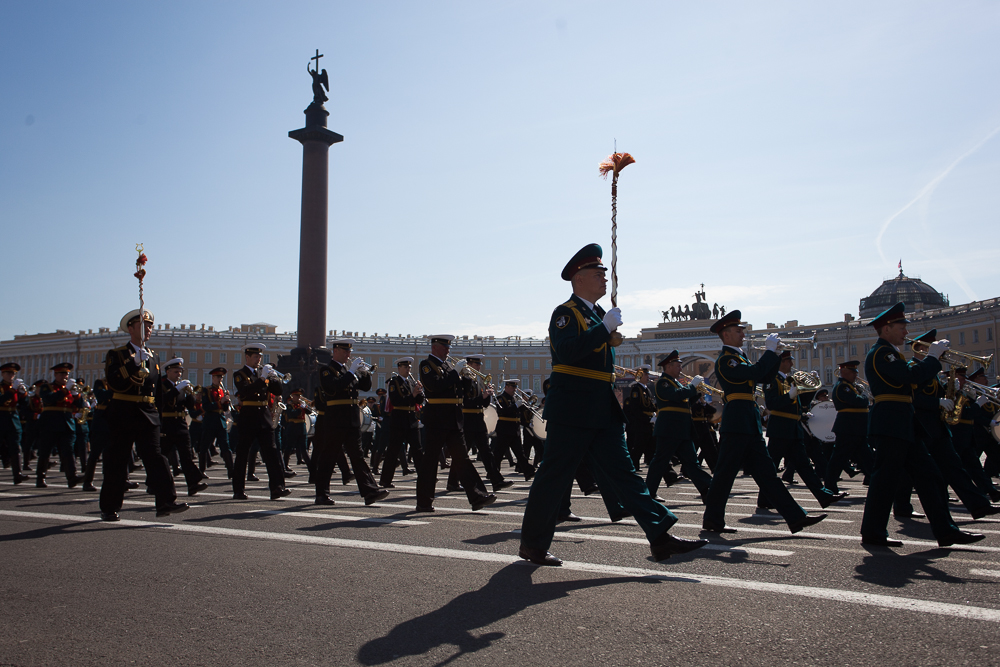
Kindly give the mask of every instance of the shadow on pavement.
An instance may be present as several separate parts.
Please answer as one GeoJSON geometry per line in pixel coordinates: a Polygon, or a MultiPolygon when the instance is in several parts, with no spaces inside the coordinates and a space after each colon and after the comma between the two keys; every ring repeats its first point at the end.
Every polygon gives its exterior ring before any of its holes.
{"type": "Polygon", "coordinates": [[[948,549],[933,549],[929,551],[909,554],[898,554],[886,548],[862,545],[868,553],[855,569],[856,573],[855,578],[875,585],[890,588],[903,588],[917,581],[931,581],[962,584],[967,583],[966,579],[953,576],[934,566],[933,562],[948,555],[948,549]]]}
{"type": "Polygon", "coordinates": [[[422,656],[441,646],[454,645],[458,650],[453,656],[435,664],[439,667],[468,654],[487,648],[505,636],[502,632],[492,632],[476,636],[474,631],[515,615],[529,607],[567,597],[572,591],[616,584],[631,583],[658,584],[655,580],[636,577],[610,577],[536,584],[532,582],[532,574],[538,568],[522,563],[514,563],[497,572],[482,589],[460,595],[438,609],[399,624],[386,635],[366,642],[358,651],[358,661],[364,665],[380,665],[408,656],[422,656]]]}

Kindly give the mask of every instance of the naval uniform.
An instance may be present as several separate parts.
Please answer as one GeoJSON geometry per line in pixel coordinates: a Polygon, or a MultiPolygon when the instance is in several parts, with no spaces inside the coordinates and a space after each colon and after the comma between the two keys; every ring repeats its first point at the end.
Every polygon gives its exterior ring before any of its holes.
{"type": "Polygon", "coordinates": [[[992,415],[976,404],[972,399],[966,398],[958,423],[952,427],[952,433],[954,448],[973,481],[982,493],[992,497],[997,497],[997,491],[990,478],[985,472],[981,462],[982,451],[977,446],[973,431],[989,425],[992,415]]]}
{"type": "Polygon", "coordinates": [[[875,464],[869,483],[861,529],[862,538],[877,543],[886,539],[889,514],[899,489],[911,478],[935,536],[940,542],[958,531],[948,509],[945,481],[923,443],[915,438],[912,385],[921,386],[941,370],[939,359],[930,356],[909,364],[895,346],[880,337],[868,352],[865,362],[865,374],[874,397],[869,419],[869,440],[875,451],[875,464]]]}
{"type": "Polygon", "coordinates": [[[194,408],[194,397],[177,389],[175,384],[163,375],[158,385],[157,406],[160,412],[161,424],[161,450],[169,460],[176,458],[184,475],[190,496],[195,494],[202,479],[201,471],[195,462],[187,420],[187,410],[194,408]]]}
{"type": "Polygon", "coordinates": [[[407,447],[416,452],[419,448],[417,409],[424,401],[424,394],[416,392],[416,384],[411,376],[401,376],[397,374],[392,376],[388,383],[388,401],[391,406],[389,417],[388,445],[382,463],[380,482],[382,487],[390,488],[397,465],[401,465],[403,474],[409,474],[406,457],[407,447]]]}
{"type": "Polygon", "coordinates": [[[725,405],[720,430],[719,457],[707,498],[703,521],[705,525],[724,526],[726,504],[737,474],[742,469],[752,476],[760,490],[790,526],[804,520],[807,514],[792,498],[784,484],[779,480],[774,463],[767,451],[763,435],[760,413],[754,397],[756,385],[773,379],[780,363],[779,355],[771,351],[765,351],[756,363],[751,363],[739,348],[724,346],[715,363],[715,374],[725,394],[725,405]]]}
{"type": "Polygon", "coordinates": [[[93,418],[91,422],[90,435],[91,451],[88,459],[83,481],[84,490],[90,490],[88,485],[92,485],[98,461],[109,444],[111,432],[107,417],[107,411],[114,393],[112,389],[95,387],[93,390],[97,403],[94,407],[93,418]]]}
{"type": "Polygon", "coordinates": [[[378,494],[380,490],[374,479],[361,447],[362,437],[361,429],[362,423],[361,410],[358,405],[358,392],[371,390],[371,374],[363,372],[357,376],[334,359],[329,364],[320,368],[320,386],[324,407],[322,415],[318,415],[318,420],[323,422],[314,443],[315,486],[317,498],[328,497],[335,462],[345,457],[349,457],[360,495],[366,499],[378,494]]]}
{"type": "Polygon", "coordinates": [[[137,356],[138,349],[131,342],[107,352],[105,363],[106,382],[113,391],[111,400],[106,411],[110,435],[103,457],[103,478],[100,495],[100,508],[103,513],[116,513],[121,509],[128,480],[128,467],[132,460],[133,444],[144,466],[149,489],[154,493],[157,510],[173,506],[176,500],[175,486],[168,462],[160,450],[160,418],[155,406],[155,394],[160,375],[160,369],[157,357],[147,350],[151,358],[145,362],[140,362],[137,356]]]}
{"type": "Polygon", "coordinates": [[[521,413],[514,396],[504,391],[495,396],[498,417],[493,455],[498,467],[505,457],[509,459],[511,451],[516,461],[515,471],[525,475],[525,480],[529,480],[535,475],[535,468],[530,462],[522,443],[521,434],[521,413]]]}
{"type": "MultiPolygon", "coordinates": [[[[491,403],[491,397],[484,394],[476,381],[469,383],[463,396],[462,410],[464,417],[464,433],[466,442],[473,452],[477,452],[480,459],[483,463],[486,474],[495,491],[509,486],[500,471],[489,444],[488,430],[485,422],[484,411],[491,403]]],[[[459,484],[458,467],[453,464],[449,476],[449,485],[459,484]]]]}
{"type": "Polygon", "coordinates": [[[258,369],[245,366],[233,373],[233,379],[241,405],[237,419],[239,430],[232,480],[234,494],[244,494],[248,462],[252,446],[256,443],[267,470],[269,490],[272,496],[281,495],[284,490],[284,472],[276,446],[270,408],[282,395],[283,388],[281,380],[260,378],[258,369]]]}
{"type": "Polygon", "coordinates": [[[463,398],[470,391],[471,379],[463,377],[449,364],[431,354],[419,364],[420,381],[424,388],[427,404],[422,411],[422,419],[424,426],[424,448],[417,464],[417,507],[422,508],[432,507],[437,477],[437,462],[443,452],[450,454],[452,467],[458,467],[458,480],[472,505],[480,505],[489,495],[483,482],[469,456],[464,437],[464,414],[462,410],[463,398]]]}
{"type": "Polygon", "coordinates": [[[718,437],[712,420],[717,409],[702,399],[691,403],[694,442],[700,452],[700,457],[714,474],[718,458],[718,437]]]}
{"type": "Polygon", "coordinates": [[[607,345],[612,335],[603,323],[604,309],[587,302],[574,294],[568,301],[555,308],[550,320],[549,331],[553,368],[544,409],[547,435],[543,459],[531,486],[523,518],[521,545],[546,552],[552,541],[562,499],[568,491],[581,461],[587,460],[598,479],[602,491],[617,497],[626,512],[633,516],[651,542],[663,535],[677,520],[676,516],[651,497],[645,483],[635,470],[625,442],[625,416],[614,392],[614,348],[607,345]]]}
{"type": "MultiPolygon", "coordinates": [[[[653,433],[656,445],[655,453],[649,466],[646,481],[650,494],[655,496],[665,472],[670,466],[671,459],[676,455],[681,462],[681,473],[692,481],[704,499],[710,487],[713,478],[700,467],[692,438],[692,424],[691,401],[697,401],[699,394],[697,387],[683,385],[665,372],[656,383],[653,392],[655,397],[656,421],[653,433]]],[[[638,418],[649,421],[644,411],[638,418]]]]}

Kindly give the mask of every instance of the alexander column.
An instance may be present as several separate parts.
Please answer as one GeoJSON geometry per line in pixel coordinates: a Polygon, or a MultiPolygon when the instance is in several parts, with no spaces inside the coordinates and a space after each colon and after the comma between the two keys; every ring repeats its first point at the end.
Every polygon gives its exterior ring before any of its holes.
{"type": "Polygon", "coordinates": [[[295,384],[302,387],[310,397],[318,381],[317,374],[318,364],[329,363],[329,351],[325,348],[326,328],[328,232],[328,153],[330,145],[343,141],[343,136],[326,128],[328,113],[324,106],[329,88],[327,71],[319,68],[319,60],[324,56],[317,51],[310,61],[316,61],[315,70],[307,64],[307,70],[312,79],[313,102],[304,110],[306,118],[305,127],[288,132],[288,136],[302,143],[303,155],[297,336],[297,346],[290,354],[279,359],[279,371],[293,373],[295,384]]]}

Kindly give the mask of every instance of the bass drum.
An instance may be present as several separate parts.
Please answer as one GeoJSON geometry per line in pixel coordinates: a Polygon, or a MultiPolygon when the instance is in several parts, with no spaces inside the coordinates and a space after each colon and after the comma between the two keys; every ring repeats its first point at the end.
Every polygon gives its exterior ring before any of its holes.
{"type": "Polygon", "coordinates": [[[833,401],[823,401],[815,404],[809,410],[813,416],[803,423],[803,428],[812,436],[823,442],[832,443],[836,440],[836,436],[832,430],[837,414],[833,401]]]}
{"type": "Polygon", "coordinates": [[[315,433],[315,428],[317,417],[317,415],[313,413],[309,413],[307,418],[308,420],[307,437],[312,437],[315,433]]]}
{"type": "Polygon", "coordinates": [[[546,420],[543,419],[540,412],[535,412],[528,428],[532,435],[541,440],[546,440],[546,420]]]}
{"type": "Polygon", "coordinates": [[[484,409],[484,419],[489,437],[495,436],[495,432],[498,421],[498,413],[495,406],[491,404],[484,409]]]}

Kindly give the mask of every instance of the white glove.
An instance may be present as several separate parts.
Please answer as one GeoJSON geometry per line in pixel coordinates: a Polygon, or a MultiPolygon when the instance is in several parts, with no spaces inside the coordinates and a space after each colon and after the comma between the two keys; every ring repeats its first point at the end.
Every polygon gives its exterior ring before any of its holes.
{"type": "Polygon", "coordinates": [[[711,394],[705,394],[704,396],[704,400],[706,404],[712,403],[713,397],[711,394]]]}
{"type": "Polygon", "coordinates": [[[624,323],[621,316],[621,308],[615,307],[607,311],[603,319],[603,323],[610,333],[614,331],[624,323]]]}
{"type": "Polygon", "coordinates": [[[190,381],[185,379],[186,380],[182,380],[176,384],[176,389],[179,391],[183,391],[185,387],[190,386],[191,382],[190,381]]]}
{"type": "Polygon", "coordinates": [[[989,401],[989,399],[985,396],[981,396],[976,399],[976,404],[980,407],[984,407],[989,401]]]}
{"type": "Polygon", "coordinates": [[[820,378],[820,374],[819,373],[817,370],[814,370],[810,372],[812,376],[818,379],[820,378]]]}
{"type": "Polygon", "coordinates": [[[151,354],[143,347],[138,349],[136,353],[136,357],[138,358],[139,362],[142,362],[151,359],[151,354]]]}
{"type": "Polygon", "coordinates": [[[657,416],[657,415],[654,414],[650,419],[650,423],[653,424],[655,424],[657,416]]]}
{"type": "Polygon", "coordinates": [[[932,342],[926,355],[938,359],[942,353],[950,348],[950,342],[945,339],[932,342]]]}
{"type": "Polygon", "coordinates": [[[262,379],[266,379],[270,377],[274,372],[273,367],[269,364],[265,364],[262,368],[259,373],[259,377],[262,379]]]}
{"type": "Polygon", "coordinates": [[[780,336],[776,333],[771,333],[766,337],[765,342],[765,347],[767,351],[776,352],[780,343],[780,336]]]}
{"type": "Polygon", "coordinates": [[[950,411],[954,410],[955,405],[953,400],[946,398],[940,398],[939,401],[939,406],[945,410],[950,412],[950,411]]]}
{"type": "Polygon", "coordinates": [[[792,385],[789,390],[788,394],[790,398],[796,398],[799,392],[798,388],[796,385],[792,385]]]}
{"type": "Polygon", "coordinates": [[[357,375],[358,370],[364,365],[364,361],[361,357],[357,357],[352,360],[349,370],[351,373],[357,375]]]}
{"type": "Polygon", "coordinates": [[[22,389],[27,387],[24,382],[21,378],[16,378],[13,383],[12,386],[14,390],[22,389]]]}
{"type": "Polygon", "coordinates": [[[811,412],[807,412],[802,415],[802,418],[807,419],[809,419],[813,417],[813,415],[811,412]]]}
{"type": "Polygon", "coordinates": [[[67,382],[66,388],[74,395],[79,395],[80,391],[80,387],[72,379],[67,382]]]}
{"type": "Polygon", "coordinates": [[[468,365],[467,360],[462,359],[456,362],[454,366],[454,370],[460,374],[468,365]]]}
{"type": "Polygon", "coordinates": [[[690,385],[696,388],[704,384],[704,379],[701,375],[697,375],[691,380],[690,385]]]}

